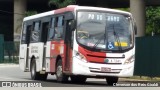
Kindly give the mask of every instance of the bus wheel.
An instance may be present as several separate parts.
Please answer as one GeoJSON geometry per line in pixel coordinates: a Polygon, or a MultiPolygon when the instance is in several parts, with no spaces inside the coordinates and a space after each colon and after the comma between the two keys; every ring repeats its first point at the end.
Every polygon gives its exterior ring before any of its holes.
{"type": "Polygon", "coordinates": [[[40,78],[40,73],[38,72],[36,72],[36,63],[34,59],[31,63],[31,70],[30,68],[31,72],[31,79],[34,80],[39,80],[40,78]]]}
{"type": "Polygon", "coordinates": [[[87,78],[84,76],[73,76],[75,75],[71,76],[71,81],[74,83],[85,83],[85,82],[87,78]]]}
{"type": "Polygon", "coordinates": [[[63,73],[62,66],[62,60],[58,60],[56,67],[56,78],[58,82],[67,82],[68,80],[68,76],[63,73]]]}
{"type": "Polygon", "coordinates": [[[108,85],[113,85],[113,84],[118,82],[118,77],[108,77],[107,76],[106,81],[108,85]]]}

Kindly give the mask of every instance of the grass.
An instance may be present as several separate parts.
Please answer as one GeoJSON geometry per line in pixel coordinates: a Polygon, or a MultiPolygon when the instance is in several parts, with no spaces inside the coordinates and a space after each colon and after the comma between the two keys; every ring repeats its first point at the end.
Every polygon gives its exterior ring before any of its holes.
{"type": "Polygon", "coordinates": [[[142,76],[135,76],[131,77],[125,78],[126,79],[138,80],[151,81],[160,81],[160,77],[154,77],[142,76]]]}
{"type": "Polygon", "coordinates": [[[17,58],[15,59],[5,59],[0,61],[0,63],[13,63],[18,64],[19,62],[17,58]]]}

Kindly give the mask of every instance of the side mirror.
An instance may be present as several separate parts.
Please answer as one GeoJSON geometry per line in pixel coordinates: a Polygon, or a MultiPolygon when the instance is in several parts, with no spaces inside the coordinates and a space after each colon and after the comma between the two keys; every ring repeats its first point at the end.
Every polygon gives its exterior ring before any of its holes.
{"type": "Polygon", "coordinates": [[[69,24],[71,31],[74,31],[75,27],[76,23],[75,25],[75,20],[71,20],[69,23],[69,24]]]}
{"type": "Polygon", "coordinates": [[[133,22],[134,30],[135,35],[137,35],[137,27],[135,19],[133,19],[134,23],[133,22]]]}
{"type": "Polygon", "coordinates": [[[135,23],[134,25],[134,30],[136,36],[137,34],[137,27],[135,23]]]}
{"type": "Polygon", "coordinates": [[[63,19],[68,20],[73,20],[74,18],[74,14],[71,12],[69,12],[65,14],[65,18],[63,19]]]}

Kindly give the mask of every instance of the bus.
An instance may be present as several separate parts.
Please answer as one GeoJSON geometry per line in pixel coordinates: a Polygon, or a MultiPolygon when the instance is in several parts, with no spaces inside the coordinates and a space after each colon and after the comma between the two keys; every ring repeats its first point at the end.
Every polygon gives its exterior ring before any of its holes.
{"type": "Polygon", "coordinates": [[[131,13],[123,11],[113,9],[97,7],[82,6],[74,5],[70,5],[66,7],[30,16],[24,18],[23,21],[21,36],[20,45],[19,64],[21,69],[25,72],[30,72],[31,76],[31,79],[36,80],[46,80],[48,75],[48,74],[55,75],[58,82],[67,82],[69,77],[72,82],[79,83],[84,83],[87,78],[101,78],[106,79],[106,83],[110,85],[118,82],[119,77],[129,77],[133,76],[134,69],[135,53],[135,35],[137,30],[134,18],[132,17],[131,13]]]}

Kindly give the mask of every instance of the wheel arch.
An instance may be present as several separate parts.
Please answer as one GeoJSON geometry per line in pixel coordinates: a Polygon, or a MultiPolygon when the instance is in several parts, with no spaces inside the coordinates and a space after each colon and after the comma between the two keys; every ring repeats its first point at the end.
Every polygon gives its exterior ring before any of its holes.
{"type": "Polygon", "coordinates": [[[58,55],[56,58],[56,62],[55,67],[55,69],[59,60],[63,60],[62,59],[61,55],[58,55]]]}
{"type": "Polygon", "coordinates": [[[31,69],[31,65],[34,60],[36,64],[35,56],[33,54],[32,57],[31,56],[30,61],[29,65],[30,63],[29,68],[31,71],[30,67],[31,69]]]}

